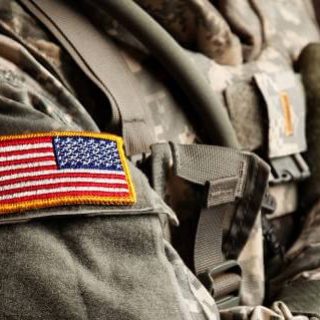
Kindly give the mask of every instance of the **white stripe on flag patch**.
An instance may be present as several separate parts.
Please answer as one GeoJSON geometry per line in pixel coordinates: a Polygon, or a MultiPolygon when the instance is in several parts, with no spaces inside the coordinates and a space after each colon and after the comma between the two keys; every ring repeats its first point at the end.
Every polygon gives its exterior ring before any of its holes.
{"type": "Polygon", "coordinates": [[[33,144],[15,145],[10,146],[0,147],[0,153],[4,152],[17,151],[24,150],[28,150],[40,148],[52,148],[52,143],[37,143],[33,144]]]}
{"type": "Polygon", "coordinates": [[[0,167],[0,172],[7,171],[12,171],[18,169],[36,168],[38,167],[47,166],[56,165],[56,162],[54,161],[43,161],[43,162],[25,163],[21,164],[4,166],[0,167]]]}

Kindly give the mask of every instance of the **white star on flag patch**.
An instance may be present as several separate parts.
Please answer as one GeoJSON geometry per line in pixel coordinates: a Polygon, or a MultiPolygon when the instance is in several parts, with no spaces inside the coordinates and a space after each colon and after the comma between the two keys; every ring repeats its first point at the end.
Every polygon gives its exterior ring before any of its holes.
{"type": "Polygon", "coordinates": [[[64,205],[81,204],[114,205],[129,205],[135,203],[136,198],[128,167],[123,150],[123,142],[121,138],[113,135],[96,133],[72,132],[52,132],[35,134],[17,135],[0,137],[0,214],[23,211],[40,208],[64,205]]]}

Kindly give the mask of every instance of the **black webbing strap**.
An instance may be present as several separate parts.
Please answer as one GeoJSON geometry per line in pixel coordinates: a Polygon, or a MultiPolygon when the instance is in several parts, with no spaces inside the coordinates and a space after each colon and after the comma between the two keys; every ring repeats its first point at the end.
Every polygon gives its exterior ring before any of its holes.
{"type": "Polygon", "coordinates": [[[123,59],[119,50],[107,36],[101,32],[91,23],[89,19],[70,6],[67,1],[57,0],[21,0],[20,2],[34,15],[40,20],[59,41],[86,75],[103,93],[110,102],[112,109],[112,124],[115,128],[121,123],[122,132],[125,142],[126,151],[128,155],[132,155],[148,151],[151,144],[155,142],[155,138],[151,125],[147,123],[148,119],[144,111],[145,105],[145,101],[139,94],[139,90],[136,80],[123,59]]]}

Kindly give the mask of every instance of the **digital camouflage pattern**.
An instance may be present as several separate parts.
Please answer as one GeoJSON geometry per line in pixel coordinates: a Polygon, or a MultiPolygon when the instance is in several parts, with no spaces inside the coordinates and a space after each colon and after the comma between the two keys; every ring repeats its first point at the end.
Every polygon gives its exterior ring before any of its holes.
{"type": "MultiPolygon", "coordinates": [[[[75,97],[72,91],[70,93],[71,84],[66,80],[65,75],[72,79],[71,74],[67,70],[74,66],[68,57],[65,58],[59,47],[51,41],[47,34],[43,32],[32,18],[24,12],[20,6],[14,1],[0,1],[1,55],[1,77],[3,81],[1,88],[1,96],[3,108],[7,109],[6,114],[13,117],[8,111],[13,109],[4,106],[17,104],[26,105],[33,111],[35,119],[42,117],[42,114],[46,114],[62,123],[75,129],[86,128],[86,130],[97,131],[98,129],[97,125],[88,117],[88,113],[75,97]]],[[[81,75],[78,77],[81,89],[76,91],[83,92],[84,96],[91,97],[87,90],[91,88],[81,83],[81,75]]],[[[71,68],[75,75],[79,74],[76,68],[71,68]]],[[[14,129],[10,127],[10,132],[6,132],[8,135],[14,133],[14,129]]],[[[88,107],[90,111],[90,103],[88,107]]],[[[62,129],[58,127],[55,129],[62,129]]]]}
{"type": "Polygon", "coordinates": [[[196,133],[194,127],[196,124],[192,121],[193,115],[188,111],[189,103],[175,83],[157,62],[136,39],[106,13],[95,1],[85,0],[81,0],[83,11],[88,13],[88,16],[92,18],[93,22],[110,36],[116,40],[130,69],[137,79],[138,83],[141,87],[141,92],[149,108],[150,117],[153,121],[152,125],[156,138],[156,142],[164,142],[170,140],[176,142],[189,144],[198,141],[199,137],[196,133]],[[174,118],[170,115],[175,114],[174,118]]]}
{"type": "Polygon", "coordinates": [[[272,281],[274,285],[281,285],[285,280],[298,279],[300,278],[308,280],[319,280],[319,270],[320,266],[319,253],[320,235],[319,237],[320,225],[320,204],[318,201],[307,215],[305,223],[301,233],[296,241],[285,255],[286,266],[283,272],[276,277],[272,281]]]}
{"type": "Polygon", "coordinates": [[[212,304],[212,298],[207,291],[189,269],[184,264],[179,256],[172,247],[169,243],[166,243],[166,250],[169,260],[175,268],[176,276],[180,285],[183,289],[183,298],[191,314],[194,319],[219,320],[219,314],[216,305],[212,304]]]}
{"type": "Polygon", "coordinates": [[[248,306],[254,306],[263,302],[265,291],[265,278],[264,273],[260,271],[265,269],[264,268],[263,237],[262,233],[261,214],[259,214],[253,227],[250,234],[249,238],[238,259],[238,261],[242,268],[242,285],[240,294],[241,296],[241,304],[248,306]]]}
{"type": "MultiPolygon", "coordinates": [[[[272,73],[288,71],[292,71],[292,64],[297,58],[302,48],[309,42],[317,41],[320,36],[314,13],[310,12],[310,4],[308,0],[295,0],[295,3],[284,1],[273,3],[267,3],[263,1],[223,1],[218,5],[212,1],[216,8],[207,0],[170,1],[162,0],[153,1],[143,0],[137,2],[147,9],[162,24],[166,23],[167,29],[175,37],[182,38],[182,33],[187,38],[195,34],[215,32],[219,34],[218,41],[213,41],[212,45],[218,46],[222,43],[227,43],[228,33],[223,30],[232,17],[236,21],[232,23],[237,25],[239,18],[230,13],[231,17],[227,18],[217,12],[234,12],[232,6],[245,11],[255,15],[260,25],[260,36],[263,40],[257,57],[246,62],[235,66],[227,66],[203,53],[202,49],[195,45],[186,52],[206,77],[214,91],[221,94],[221,100],[223,100],[224,91],[233,85],[244,82],[245,85],[251,85],[251,81],[254,74],[263,72],[272,73]],[[214,18],[224,23],[214,24],[206,23],[206,30],[198,29],[198,23],[214,18]],[[196,5],[199,10],[190,10],[196,5]]],[[[122,44],[129,52],[130,57],[139,80],[141,80],[138,70],[145,72],[150,72],[150,66],[157,65],[137,41],[116,22],[112,20],[102,8],[93,1],[83,0],[81,2],[96,24],[122,44]],[[142,68],[136,66],[137,60],[142,68]]],[[[226,105],[237,130],[238,139],[243,142],[245,149],[255,150],[262,146],[264,142],[262,134],[258,133],[258,139],[249,144],[241,136],[244,130],[243,126],[251,126],[254,131],[260,131],[263,126],[264,110],[259,110],[252,118],[252,122],[237,120],[234,107],[226,105]],[[256,124],[256,119],[261,120],[256,124]]],[[[152,108],[152,116],[162,141],[177,137],[176,127],[170,127],[175,131],[171,133],[165,123],[170,123],[170,119],[165,112],[159,114],[157,108],[152,108]],[[161,121],[160,125],[156,121],[161,121]]],[[[175,98],[180,95],[178,90],[166,76],[166,71],[161,71],[162,78],[166,79],[161,85],[164,91],[159,95],[163,97],[172,94],[173,90],[177,93],[175,98]],[[170,94],[165,90],[169,88],[170,94]]],[[[189,108],[187,102],[183,101],[176,107],[176,101],[172,101],[166,110],[181,114],[181,107],[184,112],[189,108]]],[[[190,115],[189,119],[183,119],[190,123],[182,131],[182,137],[188,132],[193,137],[192,128],[196,128],[197,135],[201,137],[201,132],[190,115]]],[[[248,105],[243,103],[243,114],[253,114],[255,107],[250,99],[248,105]]],[[[251,87],[249,95],[257,95],[256,89],[251,87]]],[[[238,34],[234,31],[234,36],[242,40],[243,32],[238,34]]],[[[251,21],[246,19],[247,27],[252,25],[251,21]]],[[[187,138],[186,142],[193,140],[187,138]]],[[[255,39],[259,36],[251,36],[255,39]]],[[[247,99],[243,95],[242,100],[247,99]]],[[[175,121],[177,125],[181,121],[175,121]]],[[[247,48],[246,43],[242,46],[247,48]]],[[[183,46],[185,41],[181,40],[183,46]]],[[[158,68],[157,73],[161,72],[158,68]]],[[[255,100],[259,99],[259,95],[255,100]]]]}
{"type": "Polygon", "coordinates": [[[319,136],[318,107],[320,102],[319,98],[319,88],[320,70],[317,65],[320,60],[320,48],[319,44],[309,44],[302,52],[298,61],[298,68],[301,74],[306,91],[307,104],[308,108],[307,117],[307,139],[309,148],[306,154],[306,158],[311,169],[312,176],[303,183],[302,190],[302,197],[304,206],[307,212],[302,230],[298,238],[286,254],[285,259],[286,265],[281,273],[271,281],[275,292],[285,282],[289,282],[293,288],[296,284],[309,285],[310,281],[316,282],[320,279],[319,274],[320,263],[319,258],[319,243],[320,245],[319,228],[320,224],[319,189],[318,185],[319,181],[319,169],[318,160],[319,150],[318,146],[319,136]]]}
{"type": "MultiPolygon", "coordinates": [[[[213,90],[221,95],[221,102],[232,85],[239,83],[252,85],[251,80],[254,74],[264,72],[280,72],[290,70],[304,46],[310,42],[319,41],[320,35],[310,0],[283,0],[279,1],[247,0],[238,1],[178,0],[136,1],[151,13],[186,48],[186,52],[207,78],[213,90]],[[242,20],[243,14],[251,19],[242,20]],[[236,15],[235,8],[242,9],[236,15]]],[[[13,0],[0,0],[0,84],[1,116],[9,118],[13,126],[1,128],[1,134],[12,134],[16,132],[15,119],[19,119],[19,132],[29,132],[31,119],[40,123],[37,131],[66,129],[96,131],[106,128],[107,108],[102,106],[90,84],[56,41],[51,38],[30,15],[13,0]],[[23,119],[26,109],[28,113],[28,119],[23,119]]],[[[171,140],[182,143],[192,143],[203,140],[203,134],[188,111],[188,102],[163,69],[157,64],[144,47],[107,15],[101,7],[92,1],[82,0],[82,4],[89,12],[97,24],[117,41],[130,68],[137,78],[149,107],[158,142],[171,140]]],[[[258,218],[249,240],[238,259],[245,271],[241,297],[244,304],[255,306],[261,304],[264,296],[264,282],[261,222],[258,218]]],[[[317,253],[318,210],[316,206],[308,216],[306,224],[299,239],[287,255],[288,267],[274,283],[280,285],[288,279],[306,276],[305,270],[310,270],[309,260],[314,270],[310,273],[309,279],[317,279],[317,267],[312,259],[307,260],[301,253],[309,250],[314,258],[317,253]]],[[[202,290],[188,272],[180,272],[184,266],[168,253],[173,265],[185,286],[189,283],[193,296],[187,289],[185,299],[190,301],[190,308],[194,308],[194,319],[218,319],[213,301],[202,290]]],[[[270,309],[263,307],[242,307],[221,312],[221,319],[289,319],[300,320],[308,318],[301,316],[293,317],[287,307],[281,303],[277,303],[270,309]]],[[[183,199],[187,199],[190,191],[187,187],[177,195],[171,191],[171,202],[183,207],[179,211],[191,216],[193,212],[183,199]]],[[[256,98],[248,98],[251,103],[242,105],[244,114],[252,114],[252,128],[256,119],[263,121],[262,110],[250,111],[256,107],[256,98]]],[[[240,139],[247,150],[257,150],[263,147],[263,133],[261,129],[257,139],[247,144],[244,138],[240,139]]],[[[238,122],[233,110],[227,99],[226,105],[238,131],[238,137],[243,136],[243,121],[238,122]]],[[[249,87],[249,96],[256,90],[249,87]]],[[[180,217],[182,224],[185,217],[180,217]]],[[[255,127],[262,128],[260,123],[255,127]]]]}
{"type": "Polygon", "coordinates": [[[136,2],[140,5],[158,21],[166,29],[170,32],[177,41],[186,47],[202,53],[221,64],[232,65],[237,65],[243,61],[242,52],[239,39],[232,33],[229,26],[216,8],[208,0],[197,0],[185,1],[179,0],[171,1],[155,0],[157,1],[147,0],[137,0],[136,2]]]}
{"type": "Polygon", "coordinates": [[[302,52],[298,61],[298,68],[302,76],[303,82],[306,89],[306,95],[308,108],[306,125],[307,125],[306,135],[307,135],[309,149],[306,155],[306,159],[313,174],[303,185],[305,191],[302,196],[306,206],[312,205],[318,198],[320,194],[319,179],[320,170],[318,158],[320,152],[318,143],[320,135],[318,117],[319,119],[319,102],[320,104],[319,87],[320,71],[317,66],[317,62],[320,61],[320,52],[318,43],[314,43],[307,46],[302,52]]]}
{"type": "MultiPolygon", "coordinates": [[[[310,10],[310,4],[306,1],[287,1],[275,2],[255,1],[255,12],[259,12],[258,16],[261,26],[263,42],[257,59],[237,66],[223,66],[205,55],[201,55],[197,52],[187,51],[192,59],[207,78],[213,90],[223,95],[230,87],[239,83],[243,83],[251,86],[250,93],[257,95],[256,90],[251,84],[251,80],[254,74],[263,72],[272,73],[288,71],[292,70],[292,65],[296,60],[301,50],[307,43],[319,40],[319,31],[316,23],[315,18],[310,10]]],[[[252,117],[252,122],[248,124],[248,118],[244,121],[233,116],[233,109],[226,105],[235,123],[239,129],[237,132],[238,137],[243,136],[247,137],[249,135],[243,133],[242,126],[250,127],[253,136],[255,132],[260,133],[260,141],[255,140],[251,145],[243,139],[246,149],[255,150],[260,148],[264,145],[262,128],[265,126],[263,121],[266,110],[260,110],[252,117]]],[[[252,274],[256,276],[251,278],[251,282],[258,288],[260,288],[260,294],[251,295],[248,291],[242,290],[242,300],[249,301],[254,304],[258,304],[262,302],[263,292],[263,268],[253,267],[252,274]]],[[[246,265],[257,266],[263,265],[262,256],[255,253],[259,251],[261,241],[251,240],[254,245],[258,245],[257,249],[251,251],[252,257],[246,257],[246,265]]],[[[156,14],[161,16],[161,21],[164,21],[163,15],[172,13],[167,10],[168,3],[162,0],[162,8],[158,1],[157,3],[156,14]]],[[[256,104],[252,103],[246,104],[241,102],[242,114],[252,114],[256,108],[256,104]]],[[[184,24],[186,30],[186,21],[181,18],[178,23],[184,24]]],[[[238,100],[247,101],[242,95],[238,100]]],[[[259,101],[259,97],[253,100],[253,102],[259,101]]],[[[203,52],[199,48],[194,51],[203,52]]],[[[175,1],[170,1],[172,7],[175,1]]],[[[184,206],[182,211],[189,206],[184,206]]],[[[208,15],[213,13],[206,11],[208,15]]],[[[191,199],[187,195],[185,199],[191,199]]],[[[191,213],[185,215],[190,217],[191,213]]],[[[246,24],[250,25],[249,20],[246,24]]]]}
{"type": "MultiPolygon", "coordinates": [[[[190,319],[209,320],[219,316],[214,301],[185,266],[169,244],[164,248],[161,243],[162,231],[159,226],[153,229],[158,224],[156,216],[145,214],[152,209],[150,203],[157,212],[165,211],[163,202],[159,202],[155,196],[147,205],[142,203],[147,200],[149,187],[141,181],[136,181],[138,197],[142,202],[130,211],[141,210],[145,212],[142,216],[128,218],[128,208],[123,208],[123,218],[76,220],[80,223],[76,226],[72,221],[46,222],[2,226],[0,234],[2,246],[1,253],[1,268],[3,278],[1,280],[0,319],[32,318],[41,319],[102,319],[108,314],[111,318],[130,319],[148,318],[181,319],[190,319]],[[148,279],[141,275],[149,273],[143,268],[149,264],[152,276],[148,279]],[[151,295],[161,300],[160,304],[150,300],[151,295]],[[9,272],[14,260],[17,264],[14,272],[9,272]],[[164,270],[169,278],[161,279],[164,270]],[[141,290],[145,295],[141,302],[141,290]],[[149,244],[145,247],[140,244],[145,242],[149,244]],[[102,310],[98,305],[103,305],[106,310],[102,310]],[[136,310],[136,305],[140,305],[141,310],[136,310]],[[37,308],[33,303],[40,303],[37,308]],[[157,266],[151,264],[160,262],[157,266]],[[145,231],[149,239],[144,236],[145,231]],[[164,292],[160,287],[166,288],[164,292]]],[[[2,1],[3,32],[0,36],[1,112],[1,134],[54,130],[72,130],[99,131],[98,127],[76,96],[67,88],[77,89],[67,79],[73,73],[72,66],[64,66],[63,52],[14,1],[2,1]],[[45,48],[41,47],[43,51],[35,47],[33,43],[46,43],[45,48]],[[55,58],[51,59],[53,49],[56,53],[55,58]],[[52,69],[53,65],[58,70],[56,75],[52,69]],[[36,29],[28,29],[29,25],[36,29]]],[[[87,81],[80,77],[78,85],[87,85],[87,81]]],[[[85,207],[79,208],[78,213],[86,211],[85,207]]],[[[117,215],[121,213],[122,208],[117,208],[117,215]]]]}
{"type": "Polygon", "coordinates": [[[235,308],[224,311],[221,312],[221,320],[261,320],[259,319],[268,320],[315,320],[318,318],[312,317],[310,318],[306,316],[298,316],[300,315],[295,316],[291,313],[287,306],[281,302],[277,302],[269,309],[260,306],[256,307],[243,307],[235,308]]]}
{"type": "MultiPolygon", "coordinates": [[[[262,42],[260,51],[255,60],[236,66],[221,66],[218,59],[212,60],[208,54],[200,56],[199,52],[205,52],[199,47],[188,47],[193,51],[187,51],[191,58],[207,78],[213,90],[222,94],[232,86],[241,83],[251,86],[248,95],[256,94],[256,90],[250,82],[254,74],[266,72],[271,73],[290,71],[301,50],[307,43],[319,40],[319,30],[314,16],[307,1],[297,1],[293,3],[288,1],[272,2],[255,1],[254,11],[260,22],[260,29],[262,42]]],[[[242,300],[252,304],[258,304],[262,302],[263,292],[263,263],[261,251],[261,244],[262,240],[258,241],[254,237],[250,241],[256,250],[251,250],[243,260],[246,267],[252,265],[251,274],[255,276],[248,277],[248,281],[261,291],[259,295],[255,290],[254,296],[250,290],[244,290],[251,286],[243,284],[242,300]]],[[[170,24],[167,28],[177,40],[177,33],[184,29],[188,34],[188,20],[184,18],[183,6],[179,6],[179,1],[170,1],[170,9],[176,5],[180,9],[175,12],[168,10],[169,3],[165,1],[160,1],[154,6],[146,1],[139,2],[155,17],[162,23],[169,20],[170,24]],[[178,30],[172,27],[177,25],[182,26],[178,30]],[[174,17],[177,22],[173,21],[174,17]]],[[[248,118],[244,121],[238,120],[237,116],[233,116],[233,109],[227,104],[232,119],[239,128],[237,132],[238,136],[249,137],[244,133],[243,125],[250,128],[253,136],[255,132],[260,133],[260,140],[256,140],[249,144],[244,138],[239,140],[245,145],[246,149],[255,150],[261,148],[263,144],[263,133],[260,129],[264,127],[263,122],[265,111],[260,109],[252,118],[252,122],[248,124],[248,118]]],[[[248,104],[242,103],[242,114],[252,114],[255,110],[256,101],[260,101],[258,97],[248,104]]],[[[179,200],[183,205],[180,211],[188,211],[184,201],[179,200]]],[[[216,10],[209,12],[204,10],[208,15],[215,16],[216,10]]],[[[221,12],[227,12],[227,5],[224,9],[220,7],[221,12]]],[[[245,97],[241,96],[238,100],[246,101],[245,97]]],[[[208,3],[204,3],[202,8],[207,8],[208,3]]],[[[192,215],[192,212],[186,213],[185,217],[192,215]]],[[[231,13],[227,18],[229,22],[232,17],[231,13]]],[[[184,8],[188,7],[185,1],[184,8]]],[[[240,6],[241,0],[236,5],[240,6]]],[[[181,40],[182,45],[187,45],[181,40]]],[[[185,199],[191,199],[187,195],[185,199]]]]}

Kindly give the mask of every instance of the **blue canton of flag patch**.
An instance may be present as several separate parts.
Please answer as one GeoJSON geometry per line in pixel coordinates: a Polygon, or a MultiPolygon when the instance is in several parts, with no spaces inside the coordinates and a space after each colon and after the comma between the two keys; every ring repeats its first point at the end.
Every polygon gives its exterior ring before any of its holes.
{"type": "Polygon", "coordinates": [[[116,141],[113,141],[87,137],[57,137],[53,139],[55,153],[56,155],[58,167],[61,169],[88,169],[123,171],[116,141]]]}

